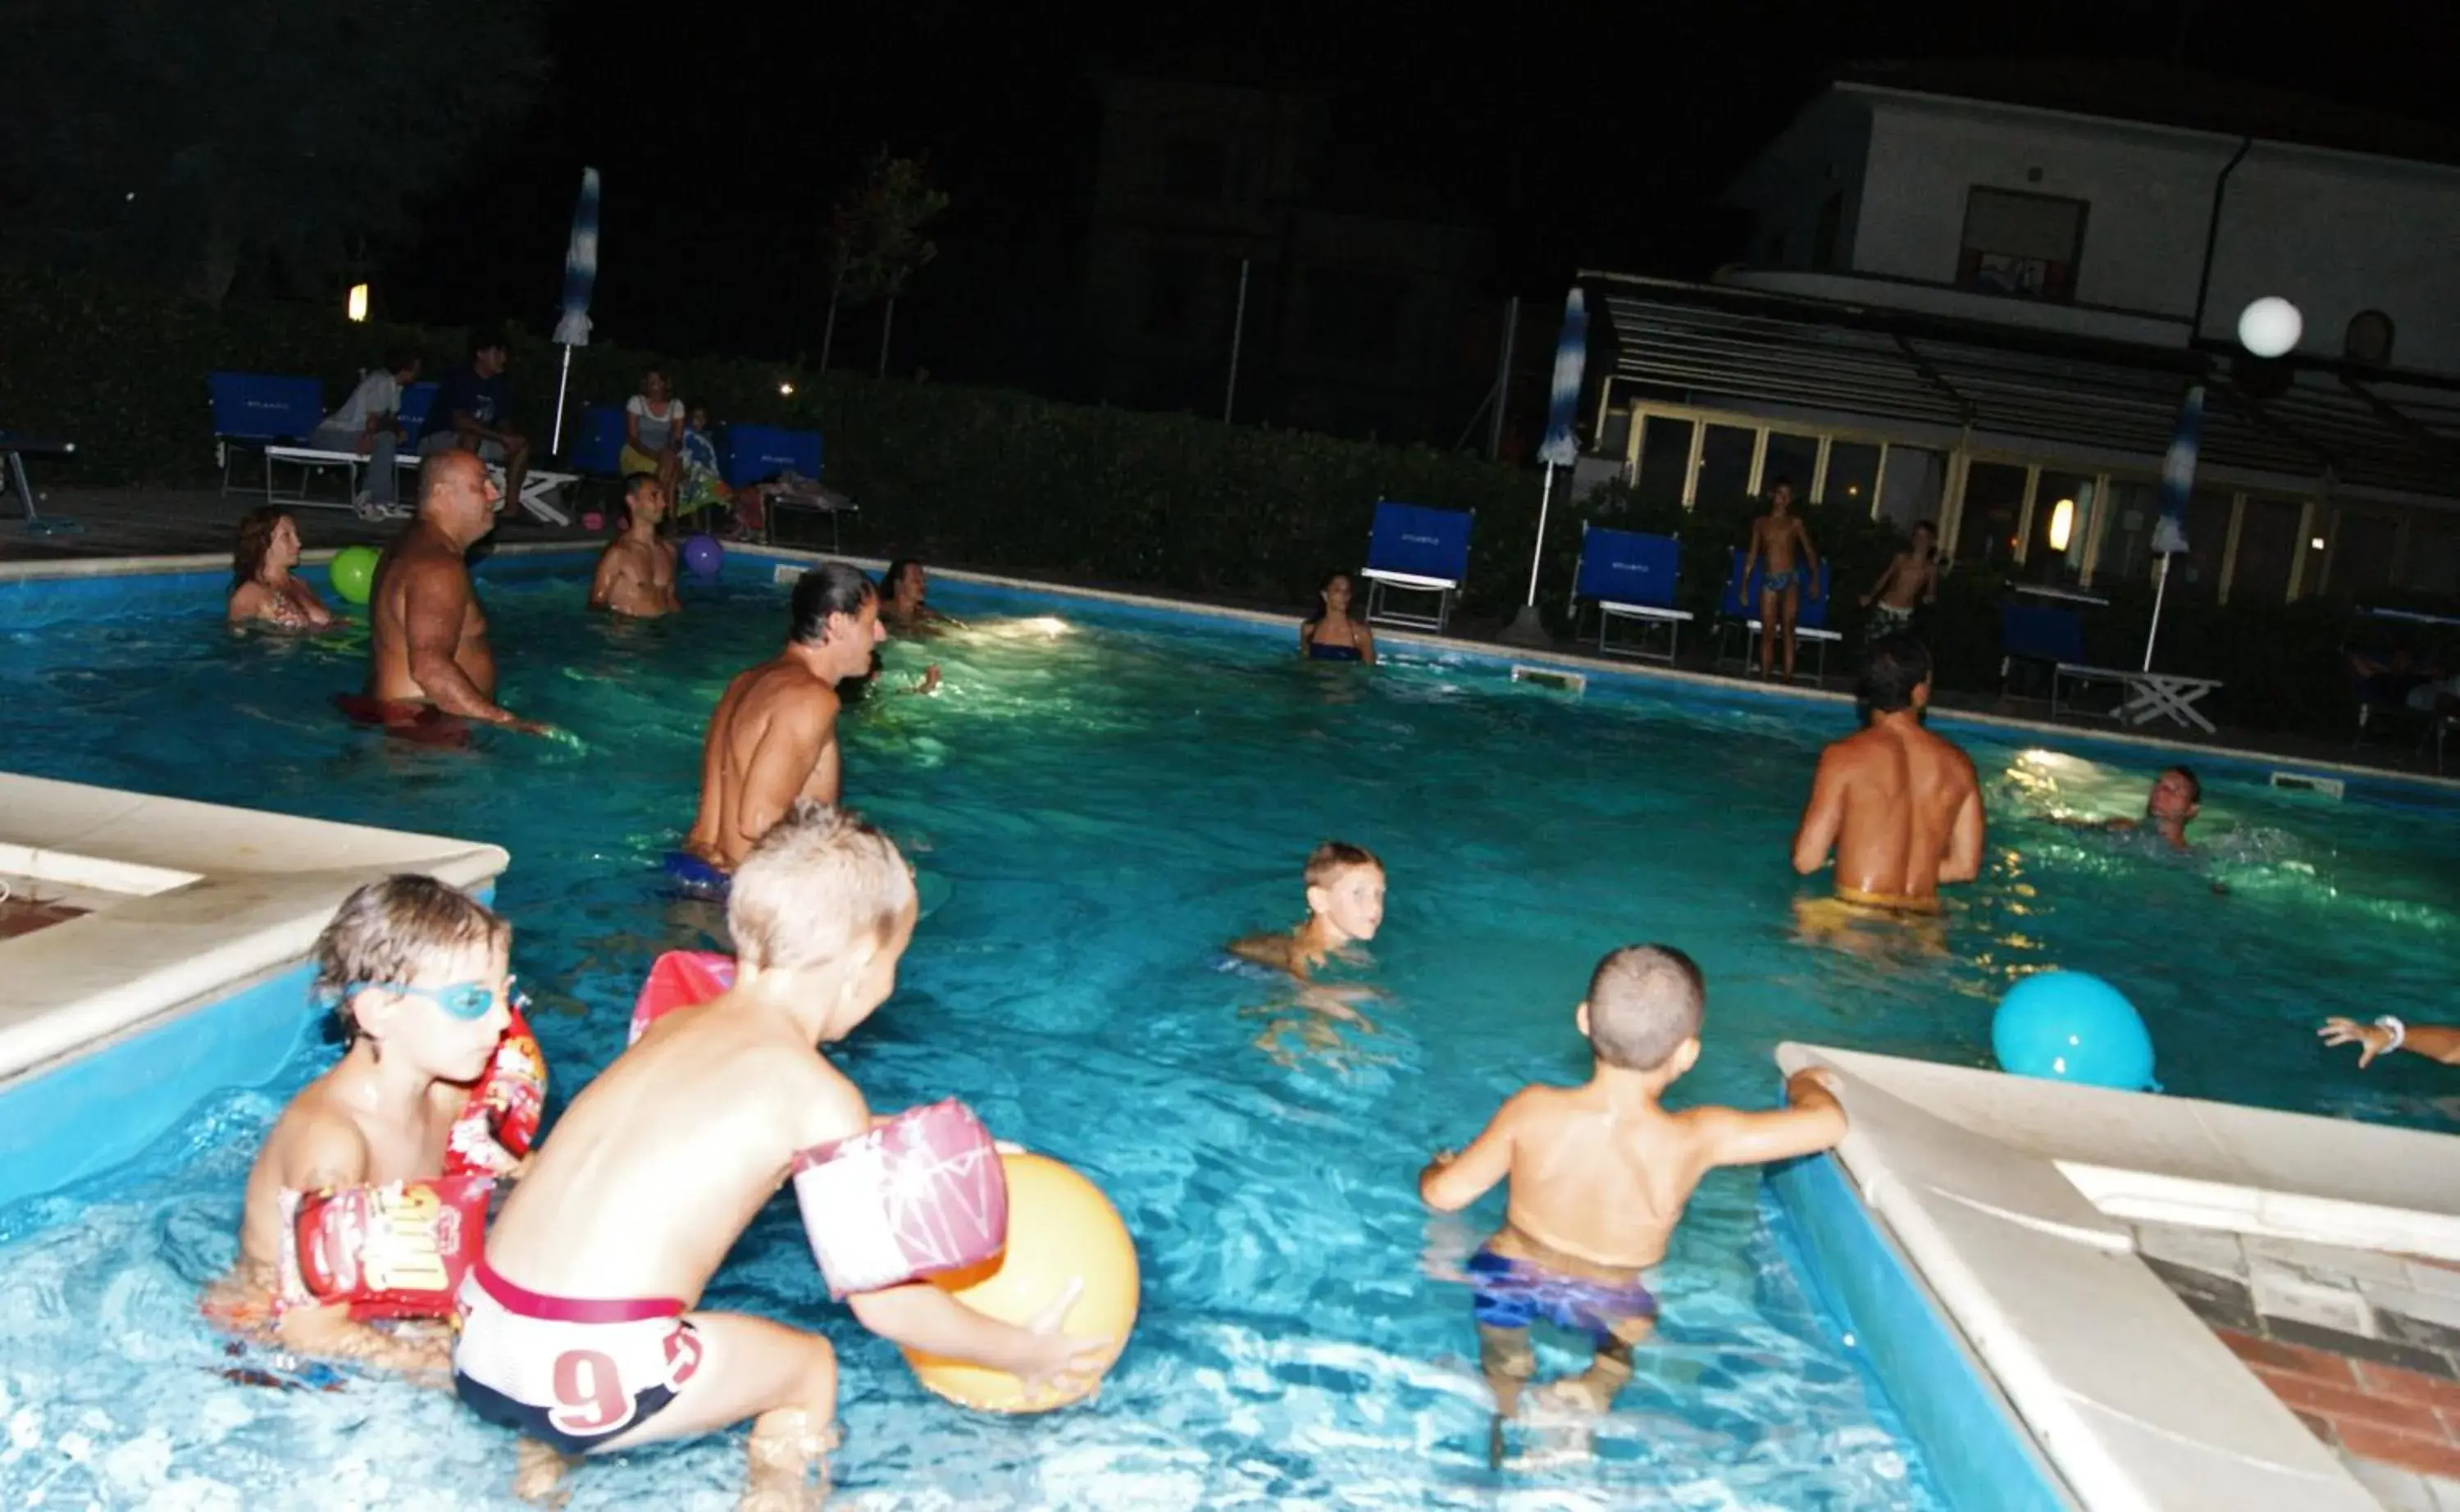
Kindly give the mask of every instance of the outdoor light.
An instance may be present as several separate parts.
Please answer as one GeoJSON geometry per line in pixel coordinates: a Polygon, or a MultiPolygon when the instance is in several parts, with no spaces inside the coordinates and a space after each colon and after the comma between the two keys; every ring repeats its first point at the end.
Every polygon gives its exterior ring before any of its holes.
{"type": "Polygon", "coordinates": [[[2055,502],[2048,528],[2048,543],[2051,550],[2064,553],[2068,549],[2071,535],[2074,512],[2074,500],[2062,498],[2055,502]]]}
{"type": "Polygon", "coordinates": [[[795,392],[795,386],[790,382],[781,381],[778,387],[778,392],[781,396],[792,396],[795,392]]]}
{"type": "Polygon", "coordinates": [[[2310,549],[2317,551],[2322,551],[2326,549],[2326,541],[2321,536],[2310,539],[2310,549]]]}
{"type": "Polygon", "coordinates": [[[348,295],[347,308],[347,318],[352,323],[364,323],[368,318],[370,286],[364,283],[351,286],[348,295]]]}

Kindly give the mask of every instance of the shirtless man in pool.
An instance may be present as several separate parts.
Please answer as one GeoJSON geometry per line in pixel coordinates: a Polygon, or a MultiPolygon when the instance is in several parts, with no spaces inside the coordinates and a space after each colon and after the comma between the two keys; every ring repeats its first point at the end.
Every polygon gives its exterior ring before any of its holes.
{"type": "Polygon", "coordinates": [[[1930,694],[1931,662],[1927,649],[1910,637],[1895,636],[1874,643],[1861,692],[1871,715],[1866,729],[1830,744],[1823,753],[1793,844],[1792,862],[1797,873],[1810,877],[1827,864],[1834,848],[1835,898],[1848,905],[1903,914],[1936,913],[1938,885],[1970,881],[1978,876],[1985,836],[1983,804],[1972,761],[1951,742],[1923,729],[1921,718],[1930,694]]]}
{"type": "Polygon", "coordinates": [[[734,677],[711,716],[704,745],[702,799],[686,848],[701,861],[730,874],[764,834],[802,798],[835,806],[841,794],[841,758],[835,726],[840,704],[837,684],[868,672],[875,648],[884,639],[876,587],[861,570],[834,561],[806,571],[793,591],[790,639],[779,655],[734,677]]]}
{"type": "Polygon", "coordinates": [[[498,670],[465,560],[469,548],[491,531],[502,495],[477,453],[448,450],[421,464],[416,520],[386,547],[374,570],[370,605],[371,633],[366,712],[390,727],[431,723],[440,715],[543,735],[550,727],[519,717],[494,702],[498,670]]]}

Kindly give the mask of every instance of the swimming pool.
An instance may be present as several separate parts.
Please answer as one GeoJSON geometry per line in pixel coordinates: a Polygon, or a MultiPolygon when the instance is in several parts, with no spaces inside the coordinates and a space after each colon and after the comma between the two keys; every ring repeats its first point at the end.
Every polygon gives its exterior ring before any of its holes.
{"type": "MultiPolygon", "coordinates": [[[[2170,1090],[2450,1130],[2460,1119],[2415,1067],[2356,1074],[2305,1033],[2318,1014],[2436,1002],[2460,902],[2446,875],[2455,819],[2439,800],[2358,789],[2343,803],[2273,792],[2255,770],[2208,770],[2205,863],[2051,827],[2051,810],[2131,811],[2159,758],[2038,754],[2004,732],[1964,733],[1992,792],[1992,860],[1936,958],[1882,940],[1861,954],[1795,942],[1785,845],[1817,744],[1845,724],[1845,710],[1656,683],[1595,684],[1580,701],[1509,682],[1497,665],[1402,651],[1373,676],[1295,663],[1287,632],[946,583],[934,595],[981,628],[927,650],[948,675],[938,698],[880,697],[848,723],[848,793],[949,885],[909,957],[900,995],[846,1051],[848,1068],[883,1108],[949,1092],[1102,1181],[1136,1233],[1148,1278],[1144,1322],[1097,1409],[1028,1423],[969,1417],[925,1399],[889,1351],[827,1305],[788,1205],[773,1208],[741,1244],[710,1301],[820,1324],[845,1353],[843,1503],[892,1506],[1598,1505],[1921,1507],[1940,1505],[1915,1453],[1783,1263],[1755,1178],[1729,1172],[1704,1187],[1672,1254],[1665,1334],[1586,1463],[1489,1472],[1465,1296],[1424,1273],[1485,1231],[1421,1212],[1410,1181],[1429,1149],[1460,1142],[1516,1085],[1582,1069],[1568,1012],[1599,952],[1648,938],[1691,949],[1711,980],[1708,1052],[1680,1098],[1768,1102],[1772,1044],[1787,1036],[1979,1062],[1992,997],[2010,975],[2056,963],[2125,985],[2152,1021],[2170,1090]],[[1219,942],[1293,914],[1299,858],[1328,834],[1380,850],[1393,881],[1375,980],[1395,994],[1368,1033],[1284,1067],[1253,1047],[1270,990],[1216,968],[1219,942]]],[[[581,563],[499,561],[486,588],[512,708],[580,732],[588,752],[506,739],[471,756],[397,750],[339,726],[325,699],[358,677],[356,646],[233,642],[204,614],[136,599],[10,636],[0,682],[0,762],[40,774],[497,841],[516,858],[498,887],[562,1094],[619,1048],[633,989],[655,950],[699,943],[707,915],[658,896],[649,868],[689,815],[701,721],[727,677],[783,635],[780,591],[751,575],[702,590],[678,624],[621,627],[580,614],[581,563]]],[[[0,1502],[177,1506],[504,1505],[511,1446],[443,1397],[392,1386],[284,1394],[228,1384],[192,1297],[230,1258],[242,1175],[272,1113],[331,1053],[308,1052],[268,1086],[220,1096],[132,1165],[1,1211],[0,1502]]],[[[575,1507],[726,1505],[740,1480],[739,1439],[643,1454],[577,1477],[575,1507]]]]}

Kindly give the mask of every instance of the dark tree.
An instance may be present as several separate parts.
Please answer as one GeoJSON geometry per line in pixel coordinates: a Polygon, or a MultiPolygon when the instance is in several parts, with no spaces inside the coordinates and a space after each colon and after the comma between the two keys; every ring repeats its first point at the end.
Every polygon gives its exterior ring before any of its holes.
{"type": "MultiPolygon", "coordinates": [[[[331,0],[0,0],[0,34],[8,38],[7,130],[0,132],[0,253],[166,282],[217,304],[236,287],[336,293],[384,242],[408,230],[418,196],[434,191],[517,116],[547,71],[539,34],[540,0],[391,0],[376,6],[331,0]]],[[[472,238],[503,207],[471,206],[472,238]]]]}

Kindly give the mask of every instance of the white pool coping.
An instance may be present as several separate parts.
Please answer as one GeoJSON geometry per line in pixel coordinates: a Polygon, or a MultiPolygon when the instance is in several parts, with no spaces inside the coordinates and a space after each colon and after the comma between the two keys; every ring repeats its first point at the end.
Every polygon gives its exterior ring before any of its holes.
{"type": "Polygon", "coordinates": [[[423,872],[463,888],[480,888],[506,869],[510,854],[493,844],[286,816],[0,772],[0,873],[50,883],[95,910],[0,943],[0,1083],[100,1048],[146,1026],[301,961],[350,890],[395,871],[423,872]]]}
{"type": "Polygon", "coordinates": [[[2379,1502],[2136,1254],[2130,1223],[2150,1220],[2460,1261],[2460,1138],[2161,1096],[2125,1093],[1793,1042],[1776,1052],[1785,1072],[1824,1064],[1839,1075],[1851,1129],[1835,1154],[1866,1205],[1880,1221],[2089,1512],[2227,1508],[2231,1512],[2374,1512],[2379,1502]]]}

